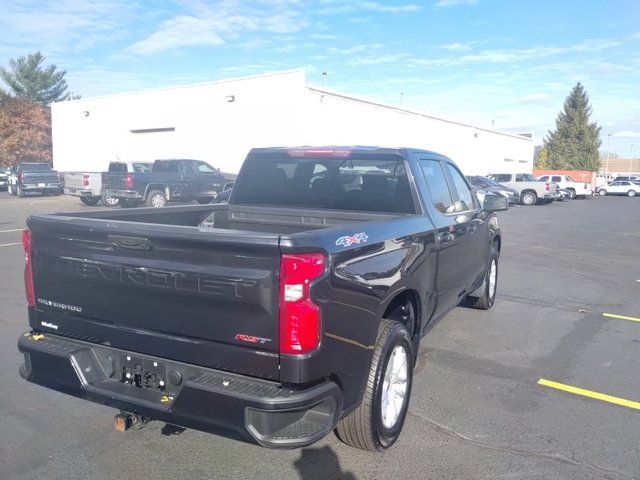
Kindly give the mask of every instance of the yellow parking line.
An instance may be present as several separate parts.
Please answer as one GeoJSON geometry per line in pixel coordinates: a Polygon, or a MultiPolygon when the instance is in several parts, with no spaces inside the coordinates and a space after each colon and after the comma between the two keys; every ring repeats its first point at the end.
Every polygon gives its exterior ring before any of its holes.
{"type": "Polygon", "coordinates": [[[25,229],[10,229],[8,230],[0,230],[0,233],[4,233],[17,232],[23,231],[25,229]]]}
{"type": "Polygon", "coordinates": [[[21,243],[8,243],[6,244],[0,244],[0,247],[4,247],[13,246],[21,245],[21,243]]]}
{"type": "Polygon", "coordinates": [[[603,313],[604,318],[605,317],[630,321],[639,322],[640,322],[640,318],[627,316],[617,315],[615,314],[603,313]]]}
{"type": "Polygon", "coordinates": [[[637,402],[601,393],[580,388],[544,379],[539,379],[537,384],[579,395],[630,408],[640,410],[640,402],[637,402]]]}

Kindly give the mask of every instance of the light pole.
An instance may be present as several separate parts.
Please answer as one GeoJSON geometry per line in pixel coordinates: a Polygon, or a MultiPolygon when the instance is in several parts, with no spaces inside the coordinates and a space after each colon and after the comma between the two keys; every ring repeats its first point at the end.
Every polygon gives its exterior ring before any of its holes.
{"type": "Polygon", "coordinates": [[[607,142],[606,157],[605,176],[605,182],[608,177],[609,169],[609,163],[610,147],[610,143],[611,133],[609,133],[608,136],[607,142]]]}

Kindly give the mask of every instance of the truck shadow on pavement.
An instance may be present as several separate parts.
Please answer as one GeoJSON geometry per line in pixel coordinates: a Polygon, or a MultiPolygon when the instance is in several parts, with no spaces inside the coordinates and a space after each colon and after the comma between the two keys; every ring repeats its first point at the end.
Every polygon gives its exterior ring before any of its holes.
{"type": "Polygon", "coordinates": [[[355,475],[350,472],[346,472],[342,470],[339,459],[333,450],[328,445],[320,448],[302,448],[300,457],[293,463],[299,474],[299,478],[305,480],[328,479],[356,480],[355,475]]]}

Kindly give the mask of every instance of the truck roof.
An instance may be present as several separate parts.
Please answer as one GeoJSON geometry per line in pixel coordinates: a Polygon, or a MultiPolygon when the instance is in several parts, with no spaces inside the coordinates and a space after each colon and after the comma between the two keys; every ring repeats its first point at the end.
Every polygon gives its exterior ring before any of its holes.
{"type": "Polygon", "coordinates": [[[306,145],[302,146],[286,146],[259,148],[252,149],[251,152],[258,153],[280,152],[285,151],[292,156],[310,156],[317,155],[331,157],[331,156],[340,157],[348,157],[353,154],[363,154],[367,153],[386,154],[398,154],[404,156],[409,152],[419,152],[442,157],[444,156],[436,152],[422,149],[402,147],[390,147],[357,145],[333,145],[315,146],[306,145]]]}

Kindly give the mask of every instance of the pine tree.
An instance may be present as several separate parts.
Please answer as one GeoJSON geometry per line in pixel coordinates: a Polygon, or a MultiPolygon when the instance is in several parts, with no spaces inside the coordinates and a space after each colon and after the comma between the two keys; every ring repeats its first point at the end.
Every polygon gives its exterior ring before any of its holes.
{"type": "Polygon", "coordinates": [[[16,97],[24,98],[46,106],[55,101],[66,100],[70,96],[67,92],[67,83],[65,79],[66,71],[62,70],[58,71],[56,65],[50,65],[43,68],[44,57],[39,51],[24,57],[9,60],[10,70],[0,66],[0,76],[16,97]]]}
{"type": "Polygon", "coordinates": [[[589,122],[592,111],[587,92],[579,81],[565,100],[563,111],[559,113],[556,119],[556,131],[549,131],[545,141],[545,146],[547,150],[549,167],[553,169],[580,170],[596,171],[600,167],[599,148],[602,143],[599,136],[601,128],[594,122],[589,122]]]}

